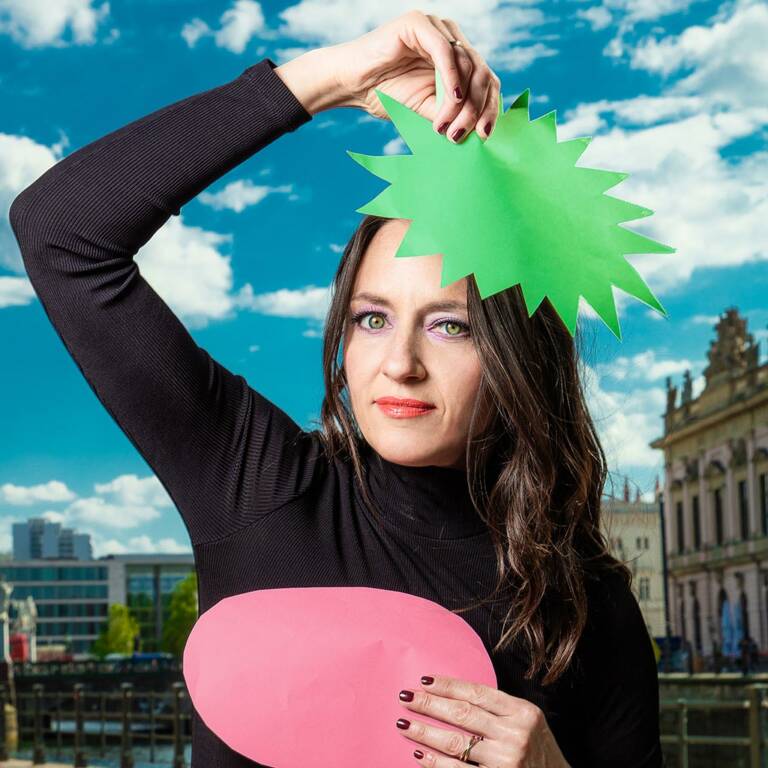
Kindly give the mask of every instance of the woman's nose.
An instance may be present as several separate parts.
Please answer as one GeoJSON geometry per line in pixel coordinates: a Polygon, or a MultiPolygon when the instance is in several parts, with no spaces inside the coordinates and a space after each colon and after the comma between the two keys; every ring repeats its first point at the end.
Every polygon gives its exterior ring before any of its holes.
{"type": "Polygon", "coordinates": [[[394,378],[417,375],[421,376],[424,372],[424,367],[419,352],[418,345],[414,337],[404,334],[399,336],[393,336],[392,341],[385,352],[384,368],[387,374],[394,378]]]}

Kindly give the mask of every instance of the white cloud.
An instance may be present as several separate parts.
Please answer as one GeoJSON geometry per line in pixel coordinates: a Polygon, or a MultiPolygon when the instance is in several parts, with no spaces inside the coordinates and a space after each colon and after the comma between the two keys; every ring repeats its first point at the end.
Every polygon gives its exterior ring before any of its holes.
{"type": "Polygon", "coordinates": [[[22,306],[30,303],[35,297],[35,292],[27,277],[18,277],[0,276],[0,309],[13,306],[22,306]]]}
{"type": "Polygon", "coordinates": [[[493,62],[491,65],[493,69],[497,69],[501,71],[518,72],[527,68],[535,61],[541,58],[545,58],[557,55],[557,50],[543,43],[537,43],[527,46],[518,46],[501,51],[493,54],[493,62]]]}
{"type": "Polygon", "coordinates": [[[718,315],[709,315],[697,314],[689,317],[689,322],[696,324],[701,324],[708,325],[714,327],[720,318],[718,315]]]}
{"type": "Polygon", "coordinates": [[[76,494],[68,488],[66,484],[57,480],[52,480],[45,483],[29,486],[22,486],[11,483],[0,484],[0,503],[18,506],[28,506],[42,502],[66,502],[76,498],[76,494]]]}
{"type": "Polygon", "coordinates": [[[203,36],[212,36],[217,47],[223,48],[237,54],[243,53],[251,40],[256,36],[263,36],[266,31],[264,17],[260,3],[253,0],[235,0],[230,7],[220,16],[218,29],[213,29],[203,20],[197,17],[186,23],[181,30],[181,34],[190,48],[194,47],[203,36]]]}
{"type": "MultiPolygon", "coordinates": [[[[604,52],[607,56],[618,57],[623,56],[626,50],[625,39],[635,28],[639,24],[652,22],[663,17],[687,11],[689,7],[700,0],[603,0],[602,5],[589,10],[594,18],[598,20],[599,25],[607,18],[599,12],[604,11],[616,22],[617,28],[616,35],[607,45],[604,52]]],[[[597,26],[593,25],[593,29],[601,29],[608,25],[597,26]]]]}
{"type": "Polygon", "coordinates": [[[211,29],[206,22],[199,18],[194,18],[189,22],[185,23],[181,31],[181,35],[185,40],[190,48],[194,48],[199,39],[206,35],[211,33],[211,29]]]}
{"type": "Polygon", "coordinates": [[[590,136],[607,127],[609,114],[613,124],[633,127],[655,125],[665,120],[682,118],[701,112],[706,103],[701,97],[691,96],[654,96],[641,95],[622,100],[603,100],[580,104],[566,113],[567,124],[559,126],[559,137],[590,136]]]}
{"type": "Polygon", "coordinates": [[[603,5],[621,16],[622,23],[626,25],[651,21],[686,10],[698,0],[606,0],[603,5]]]}
{"type": "MultiPolygon", "coordinates": [[[[540,42],[518,48],[514,44],[533,40],[539,29],[549,21],[542,11],[535,6],[535,2],[515,3],[504,0],[478,0],[472,4],[454,0],[428,0],[417,7],[424,13],[454,20],[471,42],[493,69],[501,71],[517,71],[524,68],[538,58],[556,54],[555,50],[540,42]]],[[[330,45],[355,39],[413,9],[413,4],[404,0],[393,0],[388,3],[361,3],[354,0],[303,0],[279,13],[284,24],[278,31],[282,36],[322,45],[330,45]]]]}
{"type": "Polygon", "coordinates": [[[301,289],[280,289],[276,291],[259,294],[254,294],[252,287],[248,282],[240,291],[236,300],[237,306],[262,314],[275,316],[321,320],[325,319],[330,302],[331,294],[331,286],[321,287],[311,285],[301,289]]]}
{"type": "Polygon", "coordinates": [[[141,479],[136,474],[125,474],[117,477],[106,483],[94,483],[94,491],[101,495],[109,496],[117,503],[125,505],[168,507],[173,506],[173,502],[156,476],[152,475],[141,479]]]}
{"type": "Polygon", "coordinates": [[[242,212],[246,207],[257,204],[270,194],[290,194],[293,190],[293,186],[289,184],[280,186],[256,185],[248,179],[231,182],[218,192],[213,193],[205,191],[201,192],[197,199],[203,204],[207,205],[216,210],[228,209],[238,213],[242,212]]]}
{"type": "Polygon", "coordinates": [[[396,137],[385,144],[382,151],[386,155],[411,154],[405,143],[401,137],[396,137]]]}
{"type": "Polygon", "coordinates": [[[657,359],[657,353],[653,348],[629,357],[620,355],[610,362],[600,363],[595,366],[595,372],[601,376],[609,377],[617,381],[634,381],[638,380],[655,381],[670,376],[675,376],[693,368],[696,364],[687,359],[675,360],[663,360],[657,359]]]}
{"type": "Polygon", "coordinates": [[[173,502],[155,475],[141,478],[134,474],[124,474],[103,483],[94,483],[94,496],[80,497],[62,482],[55,480],[32,486],[21,486],[10,483],[0,484],[0,502],[13,506],[30,506],[41,503],[68,502],[61,509],[36,512],[31,516],[42,516],[52,521],[79,528],[81,524],[109,529],[127,529],[134,528],[160,517],[162,509],[173,507],[173,502]]]}
{"type": "Polygon", "coordinates": [[[232,242],[232,235],[209,231],[199,227],[185,225],[183,215],[173,216],[161,227],[138,253],[136,259],[142,274],[173,310],[190,327],[205,327],[210,320],[231,318],[235,305],[235,297],[232,293],[233,275],[229,257],[219,252],[219,245],[232,242]],[[193,279],[179,280],[180,274],[193,276],[193,279]]]}
{"type": "Polygon", "coordinates": [[[111,503],[100,497],[95,496],[80,498],[68,506],[64,513],[68,522],[95,525],[105,528],[111,528],[126,529],[133,528],[160,517],[160,512],[153,506],[111,503]]]}
{"type": "Polygon", "coordinates": [[[747,0],[726,7],[715,22],[707,26],[690,26],[679,35],[659,39],[651,38],[644,41],[631,52],[631,67],[669,76],[684,69],[694,71],[671,85],[672,94],[700,94],[725,104],[742,107],[766,107],[766,91],[768,87],[768,58],[765,50],[768,37],[768,4],[747,0]]]}
{"type": "MultiPolygon", "coordinates": [[[[34,48],[47,46],[62,47],[72,44],[78,45],[93,44],[96,40],[96,33],[101,23],[108,18],[110,9],[109,1],[95,7],[93,0],[0,0],[0,34],[8,35],[24,48],[34,48]]],[[[111,30],[108,42],[117,36],[117,30],[111,30]]]]}
{"type": "Polygon", "coordinates": [[[593,31],[598,31],[607,27],[612,23],[612,13],[604,6],[593,6],[586,9],[576,11],[576,16],[585,20],[589,23],[593,31]]]}
{"type": "Polygon", "coordinates": [[[581,362],[582,378],[590,412],[595,423],[611,472],[625,473],[630,468],[658,468],[662,462],[662,453],[649,447],[649,443],[663,433],[662,417],[666,404],[666,396],[662,387],[628,389],[623,391],[612,391],[604,388],[600,375],[593,367],[581,362]]]}

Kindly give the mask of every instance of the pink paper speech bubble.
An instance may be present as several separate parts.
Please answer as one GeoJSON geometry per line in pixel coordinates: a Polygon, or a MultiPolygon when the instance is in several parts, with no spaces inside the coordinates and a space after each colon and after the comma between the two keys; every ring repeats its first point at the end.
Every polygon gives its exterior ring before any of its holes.
{"type": "Polygon", "coordinates": [[[183,653],[183,673],[193,704],[206,725],[231,748],[250,759],[277,768],[335,768],[393,768],[411,766],[416,742],[405,737],[395,724],[396,718],[418,719],[451,730],[468,733],[461,728],[408,710],[398,699],[400,689],[422,690],[419,679],[426,674],[442,674],[497,687],[495,669],[480,637],[462,617],[429,600],[402,592],[364,587],[313,587],[258,590],[225,598],[201,615],[189,636],[183,653]]]}

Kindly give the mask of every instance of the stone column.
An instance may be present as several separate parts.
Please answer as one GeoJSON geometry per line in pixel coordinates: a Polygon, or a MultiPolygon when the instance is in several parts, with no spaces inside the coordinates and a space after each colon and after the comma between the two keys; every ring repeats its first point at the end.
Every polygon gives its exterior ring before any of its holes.
{"type": "Polygon", "coordinates": [[[737,538],[738,524],[738,507],[731,456],[729,455],[726,468],[725,483],[725,491],[723,499],[724,509],[724,535],[726,542],[730,539],[737,538]]]}
{"type": "Polygon", "coordinates": [[[754,433],[751,431],[746,440],[747,460],[747,485],[749,516],[752,532],[758,536],[763,536],[762,523],[758,501],[758,495],[759,491],[757,477],[754,433]]]}
{"type": "Polygon", "coordinates": [[[719,642],[719,627],[718,604],[717,597],[720,587],[716,578],[712,578],[712,571],[707,571],[707,590],[706,594],[707,600],[707,627],[708,649],[709,654],[713,653],[715,641],[719,642]]]}
{"type": "Polygon", "coordinates": [[[663,491],[663,495],[665,514],[665,532],[667,548],[667,556],[677,552],[676,512],[672,505],[671,486],[671,465],[667,464],[665,468],[665,478],[663,491]]]}
{"type": "Polygon", "coordinates": [[[694,549],[693,525],[692,516],[692,505],[690,497],[690,484],[686,475],[683,479],[682,490],[683,516],[684,524],[683,524],[685,540],[685,547],[690,550],[694,549]]]}
{"type": "Polygon", "coordinates": [[[708,492],[706,480],[704,476],[704,471],[706,467],[704,456],[700,455],[698,461],[699,470],[698,474],[699,478],[698,483],[699,505],[701,521],[702,545],[707,544],[711,546],[715,540],[714,524],[708,492]]]}

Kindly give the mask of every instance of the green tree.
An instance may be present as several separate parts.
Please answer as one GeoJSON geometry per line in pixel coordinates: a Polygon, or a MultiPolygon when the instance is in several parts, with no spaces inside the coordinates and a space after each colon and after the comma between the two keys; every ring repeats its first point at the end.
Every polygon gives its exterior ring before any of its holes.
{"type": "Polygon", "coordinates": [[[169,610],[169,615],[163,626],[162,647],[164,651],[172,653],[177,657],[181,656],[189,634],[198,616],[198,600],[197,577],[196,572],[192,571],[188,576],[176,585],[171,595],[169,610]]]}
{"type": "Polygon", "coordinates": [[[103,657],[110,653],[121,653],[128,654],[132,653],[134,645],[134,639],[139,633],[139,624],[131,614],[128,606],[121,604],[112,604],[109,609],[108,620],[90,649],[98,656],[103,657]]]}

